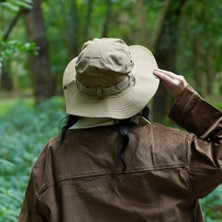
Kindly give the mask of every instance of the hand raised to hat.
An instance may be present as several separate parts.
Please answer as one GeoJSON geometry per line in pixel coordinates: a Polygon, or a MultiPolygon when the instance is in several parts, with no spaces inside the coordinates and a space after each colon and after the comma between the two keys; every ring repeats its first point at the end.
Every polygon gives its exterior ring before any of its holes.
{"type": "Polygon", "coordinates": [[[161,82],[169,94],[175,98],[177,98],[183,91],[188,84],[184,77],[168,71],[159,69],[155,69],[153,72],[153,73],[156,77],[160,79],[161,82]]]}

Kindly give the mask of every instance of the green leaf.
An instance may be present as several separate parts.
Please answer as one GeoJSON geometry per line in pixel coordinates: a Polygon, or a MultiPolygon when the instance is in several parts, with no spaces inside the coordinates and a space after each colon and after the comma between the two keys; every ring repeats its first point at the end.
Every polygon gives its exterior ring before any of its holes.
{"type": "Polygon", "coordinates": [[[8,2],[4,2],[0,4],[4,7],[5,7],[10,10],[13,11],[17,12],[19,9],[19,7],[15,5],[8,2]]]}
{"type": "Polygon", "coordinates": [[[11,162],[7,160],[1,159],[0,160],[0,167],[1,171],[0,171],[1,173],[2,169],[11,170],[15,168],[15,164],[14,164],[11,162]]]}
{"type": "Polygon", "coordinates": [[[13,4],[19,7],[28,8],[26,9],[31,9],[32,8],[31,1],[27,1],[19,0],[21,1],[15,0],[10,0],[13,4]]]}

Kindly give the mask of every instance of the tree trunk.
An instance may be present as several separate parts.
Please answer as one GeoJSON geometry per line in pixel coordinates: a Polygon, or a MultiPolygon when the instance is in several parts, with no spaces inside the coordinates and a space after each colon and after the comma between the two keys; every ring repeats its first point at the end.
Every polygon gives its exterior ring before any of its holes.
{"type": "Polygon", "coordinates": [[[84,41],[87,41],[89,37],[89,33],[91,20],[91,16],[93,11],[94,0],[88,0],[87,12],[86,19],[85,27],[84,32],[84,41]]]}
{"type": "Polygon", "coordinates": [[[70,15],[72,23],[70,28],[67,28],[70,30],[66,30],[69,32],[69,36],[71,36],[71,42],[70,53],[71,57],[76,56],[78,55],[79,51],[79,19],[77,7],[77,0],[73,0],[70,2],[71,6],[70,15]]]}
{"type": "Polygon", "coordinates": [[[147,23],[146,20],[146,16],[145,9],[144,0],[137,0],[136,5],[136,12],[138,27],[139,31],[138,29],[139,39],[140,37],[139,42],[141,42],[142,45],[149,48],[148,43],[148,38],[146,24],[147,23]]]}
{"type": "Polygon", "coordinates": [[[205,75],[202,74],[205,73],[205,72],[204,68],[205,64],[203,64],[203,54],[202,49],[200,45],[200,39],[196,36],[195,38],[194,36],[192,43],[193,53],[193,62],[194,72],[193,74],[196,88],[198,92],[202,95],[206,93],[205,86],[205,75]]]}
{"type": "MultiPolygon", "coordinates": [[[[1,84],[0,88],[7,91],[13,91],[14,85],[13,87],[13,82],[12,77],[10,73],[9,68],[8,69],[9,62],[5,61],[3,61],[2,72],[1,70],[2,74],[0,76],[1,80],[1,84]],[[6,63],[8,64],[5,64],[6,63]]],[[[12,20],[10,24],[9,24],[5,33],[4,32],[3,41],[5,41],[5,43],[8,39],[13,29],[17,23],[21,15],[22,11],[20,10],[15,16],[12,20]]]]}
{"type": "Polygon", "coordinates": [[[212,61],[213,55],[212,50],[209,50],[207,54],[206,55],[207,58],[206,59],[207,62],[206,67],[206,78],[207,82],[206,83],[207,87],[206,91],[207,89],[207,94],[210,95],[214,94],[213,93],[213,82],[215,78],[214,72],[213,69],[212,61]]]}
{"type": "Polygon", "coordinates": [[[108,37],[109,23],[111,15],[112,5],[112,0],[107,0],[106,3],[107,3],[106,10],[106,15],[103,27],[102,37],[108,37]]]}
{"type": "Polygon", "coordinates": [[[5,90],[6,91],[11,91],[9,92],[13,91],[13,83],[12,78],[10,74],[10,71],[8,71],[6,66],[4,65],[3,64],[1,75],[1,89],[5,90]]]}
{"type": "MultiPolygon", "coordinates": [[[[154,37],[155,42],[153,42],[154,50],[154,54],[158,64],[160,68],[175,71],[176,52],[177,36],[177,27],[181,10],[184,4],[188,0],[179,0],[176,2],[172,0],[167,0],[165,7],[166,7],[163,11],[163,16],[159,17],[163,20],[162,25],[155,31],[159,34],[154,37]]],[[[171,103],[171,99],[161,85],[158,91],[154,98],[153,109],[153,115],[155,121],[161,121],[165,117],[169,110],[171,103]]],[[[162,23],[157,23],[160,24],[162,23]]]]}
{"type": "Polygon", "coordinates": [[[41,98],[49,98],[54,95],[55,87],[54,79],[51,73],[50,67],[49,56],[48,44],[44,26],[44,22],[41,8],[40,4],[40,0],[33,0],[33,8],[25,13],[25,24],[27,30],[28,40],[35,43],[39,47],[37,56],[32,56],[30,59],[30,68],[33,82],[34,94],[37,104],[41,98]]]}

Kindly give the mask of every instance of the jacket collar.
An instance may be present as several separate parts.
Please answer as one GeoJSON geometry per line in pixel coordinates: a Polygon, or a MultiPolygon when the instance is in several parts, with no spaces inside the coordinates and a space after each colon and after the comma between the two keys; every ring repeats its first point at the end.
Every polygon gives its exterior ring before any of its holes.
{"type": "MultiPolygon", "coordinates": [[[[102,126],[106,126],[113,125],[117,122],[113,119],[109,118],[92,118],[84,117],[80,119],[73,125],[68,129],[84,129],[97,127],[102,126]]],[[[141,115],[137,115],[132,118],[132,121],[138,125],[143,126],[151,123],[150,122],[150,121],[145,118],[140,116],[141,115]]]]}

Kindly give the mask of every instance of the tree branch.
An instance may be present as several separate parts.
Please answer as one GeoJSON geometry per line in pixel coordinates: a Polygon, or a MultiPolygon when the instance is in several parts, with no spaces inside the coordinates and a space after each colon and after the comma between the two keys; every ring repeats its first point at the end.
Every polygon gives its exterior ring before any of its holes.
{"type": "Polygon", "coordinates": [[[21,9],[19,12],[18,10],[18,12],[12,20],[8,28],[3,37],[3,41],[7,41],[7,39],[8,39],[10,34],[12,30],[16,24],[19,18],[22,13],[21,9]]]}

